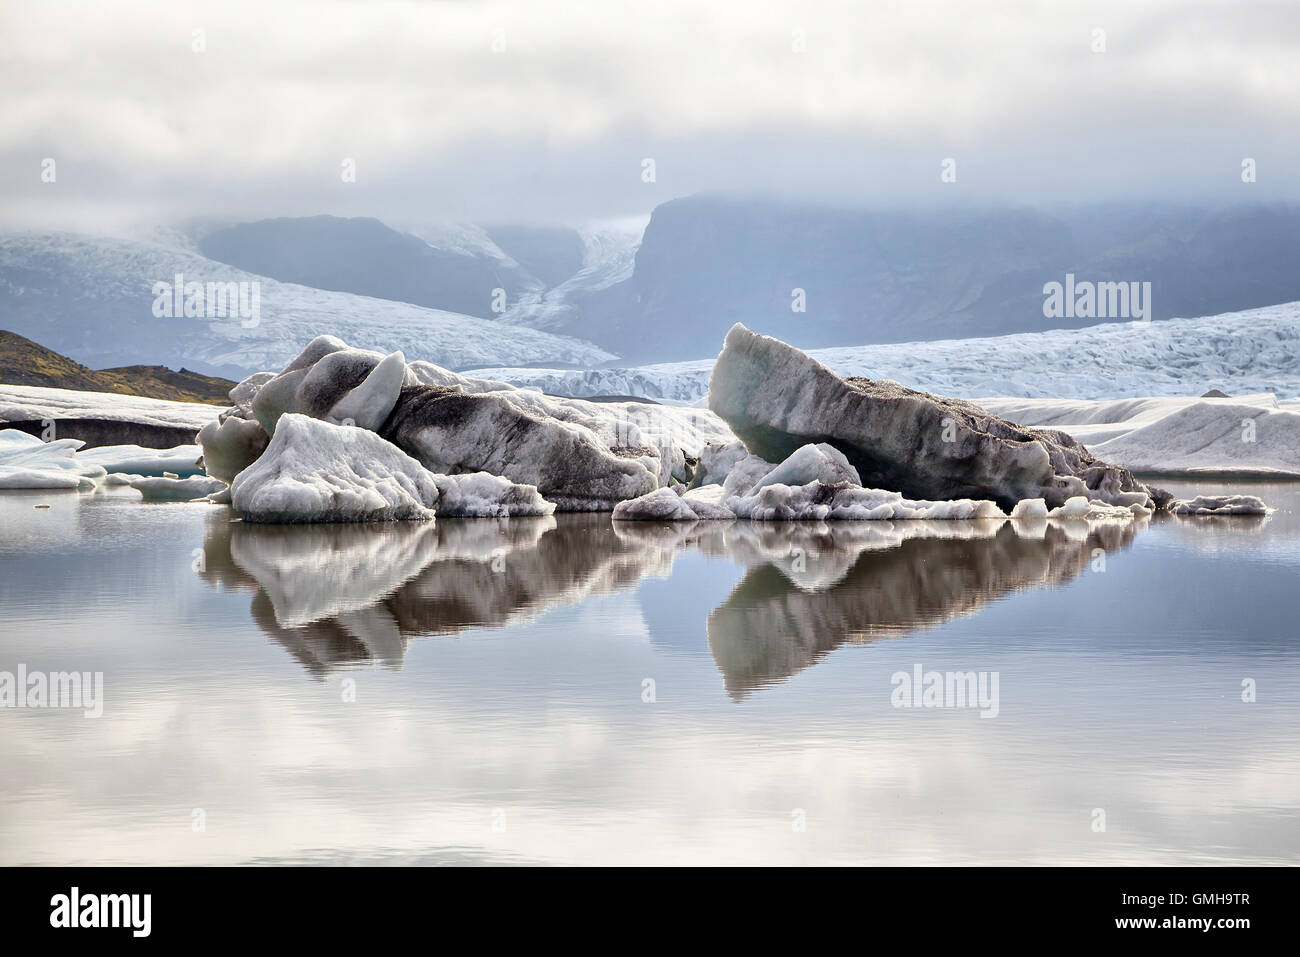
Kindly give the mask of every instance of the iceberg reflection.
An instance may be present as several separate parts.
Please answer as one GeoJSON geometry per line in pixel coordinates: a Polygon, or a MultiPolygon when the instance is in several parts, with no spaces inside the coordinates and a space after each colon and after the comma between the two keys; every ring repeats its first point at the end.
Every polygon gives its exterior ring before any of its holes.
{"type": "Polygon", "coordinates": [[[279,526],[213,520],[208,526],[201,575],[210,585],[254,592],[250,613],[259,627],[319,678],[340,667],[377,663],[400,669],[411,636],[453,635],[472,627],[497,627],[599,594],[634,587],[647,577],[670,578],[675,557],[689,549],[745,567],[744,578],[706,618],[707,646],[733,700],[797,674],[843,644],[900,636],[963,615],[1017,590],[1062,585],[1081,574],[1100,549],[1109,554],[1127,547],[1145,522],[1005,521],[614,523],[605,514],[531,518],[443,520],[427,523],[279,526]]]}
{"type": "Polygon", "coordinates": [[[1129,547],[1139,527],[1139,522],[1086,523],[1075,521],[1002,522],[995,521],[870,523],[883,526],[867,535],[849,523],[828,524],[783,543],[781,535],[745,528],[730,545],[734,556],[752,566],[724,603],[710,614],[707,627],[709,646],[730,697],[740,699],[757,689],[784,680],[816,663],[840,645],[902,636],[969,613],[1007,594],[1023,589],[1059,586],[1079,576],[1094,559],[1096,548],[1108,554],[1129,547]]]}

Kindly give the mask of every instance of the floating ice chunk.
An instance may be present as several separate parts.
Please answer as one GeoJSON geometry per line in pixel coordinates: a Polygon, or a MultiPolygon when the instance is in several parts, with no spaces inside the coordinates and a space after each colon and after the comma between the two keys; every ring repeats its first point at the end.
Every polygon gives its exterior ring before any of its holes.
{"type": "Polygon", "coordinates": [[[261,522],[358,522],[433,518],[439,491],[434,478],[421,464],[370,430],[339,426],[298,414],[286,413],[280,417],[275,434],[261,458],[237,475],[231,487],[233,507],[247,520],[261,522]]]}
{"type": "Polygon", "coordinates": [[[126,484],[141,493],[146,501],[190,501],[206,497],[226,489],[226,483],[218,479],[200,475],[192,475],[185,478],[149,476],[131,476],[126,484]]]}
{"type": "Polygon", "coordinates": [[[402,352],[398,351],[389,355],[373,368],[362,383],[353,389],[336,402],[330,410],[329,417],[334,422],[376,431],[388,416],[397,400],[404,382],[406,363],[402,352]]]}
{"type": "Polygon", "coordinates": [[[286,413],[304,413],[316,418],[326,418],[336,404],[354,389],[362,385],[368,376],[385,358],[382,354],[368,350],[354,349],[333,336],[321,336],[316,339],[278,375],[263,383],[252,398],[250,406],[253,415],[268,433],[273,433],[280,416],[286,413]]]}
{"type": "Polygon", "coordinates": [[[693,505],[698,504],[708,504],[721,505],[725,495],[722,485],[714,483],[680,491],[682,497],[693,505]]]}
{"type": "Polygon", "coordinates": [[[405,388],[382,433],[394,444],[416,456],[430,471],[446,474],[486,471],[535,488],[562,510],[610,510],[619,502],[645,494],[660,486],[659,476],[638,457],[613,452],[590,428],[541,413],[533,414],[505,398],[506,393],[465,394],[430,385],[405,388]]]}
{"type": "Polygon", "coordinates": [[[168,449],[148,448],[136,445],[115,445],[82,450],[76,453],[77,460],[88,465],[101,466],[109,473],[129,473],[143,476],[160,475],[165,472],[170,472],[182,477],[201,474],[203,470],[197,463],[204,451],[197,445],[181,445],[168,449]]]}
{"type": "Polygon", "coordinates": [[[613,516],[614,520],[643,520],[676,522],[704,520],[729,520],[735,518],[734,512],[720,502],[722,488],[717,484],[679,494],[679,490],[671,488],[661,488],[647,495],[620,503],[614,509],[613,516]]]}
{"type": "Polygon", "coordinates": [[[269,372],[259,372],[247,377],[230,390],[228,396],[232,403],[247,417],[252,417],[252,403],[262,386],[275,377],[277,373],[269,372]]]}
{"type": "Polygon", "coordinates": [[[67,439],[45,442],[38,437],[16,429],[0,429],[0,489],[94,489],[96,481],[106,476],[106,471],[100,464],[79,461],[75,452],[85,444],[79,440],[67,439]]]}
{"type": "Polygon", "coordinates": [[[198,432],[196,440],[202,449],[204,468],[208,475],[230,482],[242,471],[258,459],[267,447],[270,438],[258,421],[239,417],[233,414],[207,424],[198,432]]]}
{"type": "Polygon", "coordinates": [[[95,487],[95,481],[69,470],[57,469],[38,469],[18,467],[0,466],[0,490],[9,489],[75,489],[90,490],[95,487]]]}
{"type": "Polygon", "coordinates": [[[466,474],[433,476],[440,493],[436,508],[437,516],[445,517],[499,518],[521,516],[541,516],[553,514],[556,506],[543,498],[535,486],[515,483],[505,478],[484,472],[466,474]]]}
{"type": "Polygon", "coordinates": [[[221,406],[112,393],[92,392],[37,386],[23,386],[0,383],[0,419],[14,421],[52,419],[56,424],[65,419],[96,420],[108,428],[124,433],[177,429],[195,431],[222,412],[221,406]]]}
{"type": "Polygon", "coordinates": [[[1048,515],[1048,510],[1045,500],[1041,498],[1023,499],[1014,506],[1010,514],[1010,518],[1030,520],[1045,519],[1048,515]]]}
{"type": "Polygon", "coordinates": [[[1259,498],[1255,496],[1235,494],[1237,495],[1199,496],[1189,500],[1175,500],[1169,507],[1171,512],[1178,515],[1266,515],[1273,511],[1259,498]]]}
{"type": "Polygon", "coordinates": [[[1069,498],[1060,506],[1049,511],[1048,517],[1058,519],[1076,519],[1093,520],[1118,518],[1123,519],[1149,514],[1152,510],[1137,502],[1127,505],[1111,505],[1079,495],[1069,498]]]}
{"type": "Polygon", "coordinates": [[[460,375],[423,359],[407,364],[407,379],[409,384],[435,385],[470,394],[489,392],[515,390],[515,386],[505,382],[460,375]]]}
{"type": "Polygon", "coordinates": [[[951,520],[1005,518],[1005,514],[994,502],[965,499],[944,501],[909,500],[897,492],[864,488],[846,483],[829,484],[821,482],[813,482],[800,486],[768,485],[749,495],[731,497],[724,502],[738,517],[766,521],[849,520],[869,520],[873,521],[927,519],[951,520]]]}
{"type": "Polygon", "coordinates": [[[712,501],[703,497],[683,496],[683,501],[687,503],[697,519],[709,521],[714,520],[727,520],[735,518],[735,514],[725,505],[718,501],[712,501]]]}

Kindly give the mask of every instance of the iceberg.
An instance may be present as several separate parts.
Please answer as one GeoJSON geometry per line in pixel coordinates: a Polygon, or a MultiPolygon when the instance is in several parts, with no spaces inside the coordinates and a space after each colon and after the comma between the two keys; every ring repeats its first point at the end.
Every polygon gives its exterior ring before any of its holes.
{"type": "Polygon", "coordinates": [[[435,480],[417,461],[367,429],[336,425],[296,413],[283,413],[265,453],[236,476],[231,486],[232,506],[245,520],[256,522],[366,522],[432,518],[439,493],[435,480]]]}
{"type": "Polygon", "coordinates": [[[1098,460],[1064,432],[1021,428],[969,402],[914,391],[888,381],[843,378],[799,350],[777,340],[754,334],[738,322],[729,332],[710,378],[708,403],[752,453],[771,461],[781,460],[808,442],[825,442],[839,449],[860,475],[864,486],[893,490],[917,500],[988,499],[1009,510],[1025,498],[1042,498],[1052,508],[1075,496],[1128,505],[1134,497],[1164,502],[1169,497],[1140,484],[1128,470],[1098,460]]]}
{"type": "Polygon", "coordinates": [[[208,475],[230,482],[241,472],[255,462],[267,448],[270,437],[256,419],[239,417],[238,409],[204,426],[197,434],[196,441],[201,448],[204,468],[208,475]]]}
{"type": "MultiPolygon", "coordinates": [[[[162,476],[149,476],[132,475],[119,477],[127,480],[123,483],[119,481],[112,484],[125,484],[142,493],[145,501],[191,501],[202,499],[226,490],[227,484],[221,480],[201,475],[193,475],[183,478],[174,475],[162,476]]],[[[116,473],[109,478],[117,478],[121,473],[116,473]]]]}
{"type": "Polygon", "coordinates": [[[91,449],[82,449],[76,453],[77,460],[88,465],[102,467],[109,473],[126,473],[143,476],[161,476],[165,473],[171,473],[181,478],[202,474],[203,470],[199,463],[203,451],[198,445],[188,444],[166,449],[149,448],[136,445],[103,446],[91,449]]]}
{"type": "Polygon", "coordinates": [[[66,439],[44,442],[38,437],[16,429],[2,429],[0,433],[0,489],[94,489],[96,481],[106,476],[106,471],[100,464],[79,461],[76,454],[84,443],[75,439],[66,439]]]}
{"type": "Polygon", "coordinates": [[[262,457],[237,475],[230,487],[231,505],[248,521],[263,523],[366,522],[432,519],[437,513],[447,517],[502,517],[551,514],[555,506],[543,499],[536,488],[484,473],[447,476],[430,473],[419,462],[373,432],[356,426],[341,426],[297,413],[284,413],[279,419],[275,433],[262,457]]]}
{"type": "MultiPolygon", "coordinates": [[[[697,410],[645,410],[555,399],[500,383],[460,376],[426,362],[406,363],[401,352],[387,355],[349,348],[342,340],[323,335],[312,341],[282,372],[269,378],[251,377],[231,392],[238,409],[230,416],[254,418],[268,434],[275,432],[281,415],[293,413],[333,422],[347,422],[375,432],[421,462],[431,472],[450,475],[487,471],[517,484],[532,485],[563,510],[609,510],[618,502],[688,477],[687,456],[697,455],[707,441],[732,437],[715,418],[697,410]]],[[[214,426],[200,438],[237,466],[256,450],[246,426],[230,426],[227,416],[220,429],[239,431],[228,436],[214,426]]]]}
{"type": "Polygon", "coordinates": [[[1208,495],[1195,497],[1189,500],[1175,500],[1168,509],[1174,514],[1204,516],[1215,515],[1237,515],[1264,516],[1273,511],[1259,497],[1247,495],[1236,494],[1215,496],[1208,495]]]}

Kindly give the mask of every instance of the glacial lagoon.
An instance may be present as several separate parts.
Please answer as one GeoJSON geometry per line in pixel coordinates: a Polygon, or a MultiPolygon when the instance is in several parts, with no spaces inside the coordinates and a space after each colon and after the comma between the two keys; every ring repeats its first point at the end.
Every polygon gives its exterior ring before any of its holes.
{"type": "Polygon", "coordinates": [[[102,716],[71,708],[0,708],[0,864],[235,863],[1212,863],[1293,863],[1300,858],[1300,634],[1293,595],[1300,577],[1300,484],[1164,483],[1179,495],[1244,490],[1278,507],[1272,516],[1200,519],[1161,515],[1130,522],[613,523],[607,515],[286,528],[232,522],[229,509],[202,504],[142,504],[132,491],[6,493],[0,496],[0,671],[103,673],[102,716]],[[898,693],[913,674],[996,676],[996,707],[898,693]]]}

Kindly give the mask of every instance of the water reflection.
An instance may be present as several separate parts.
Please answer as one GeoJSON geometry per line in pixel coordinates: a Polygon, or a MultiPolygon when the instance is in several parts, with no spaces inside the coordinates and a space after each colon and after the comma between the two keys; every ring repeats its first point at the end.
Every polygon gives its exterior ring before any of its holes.
{"type": "Polygon", "coordinates": [[[214,519],[206,529],[201,577],[214,587],[255,592],[250,611],[257,625],[298,659],[311,674],[321,678],[337,667],[378,662],[397,669],[402,663],[411,636],[453,634],[475,626],[501,626],[595,594],[637,584],[644,576],[671,568],[672,549],[629,546],[617,537],[607,516],[568,516],[560,527],[553,517],[457,520],[377,525],[268,526],[214,519]]]}
{"type": "Polygon", "coordinates": [[[897,637],[977,610],[982,606],[1019,589],[1058,586],[1079,576],[1089,565],[1131,545],[1138,523],[1037,522],[1023,529],[1021,522],[900,522],[871,534],[839,523],[800,538],[795,555],[781,554],[780,538],[747,528],[738,536],[732,553],[753,566],[726,601],[708,617],[708,643],[731,697],[739,699],[758,688],[784,680],[814,664],[841,645],[897,637]],[[807,570],[824,564],[826,581],[807,570]]]}
{"type": "Polygon", "coordinates": [[[675,558],[689,549],[745,568],[741,582],[707,616],[707,644],[731,698],[738,699],[808,668],[840,645],[903,635],[968,613],[1019,589],[1058,586],[1080,575],[1090,564],[1128,547],[1144,522],[1011,521],[826,523],[703,522],[694,524],[614,523],[606,516],[567,515],[558,517],[337,526],[261,526],[214,518],[207,526],[201,577],[216,588],[252,591],[251,616],[256,624],[318,679],[341,667],[378,663],[400,669],[411,637],[456,634],[468,628],[503,625],[670,573],[675,558]]]}

